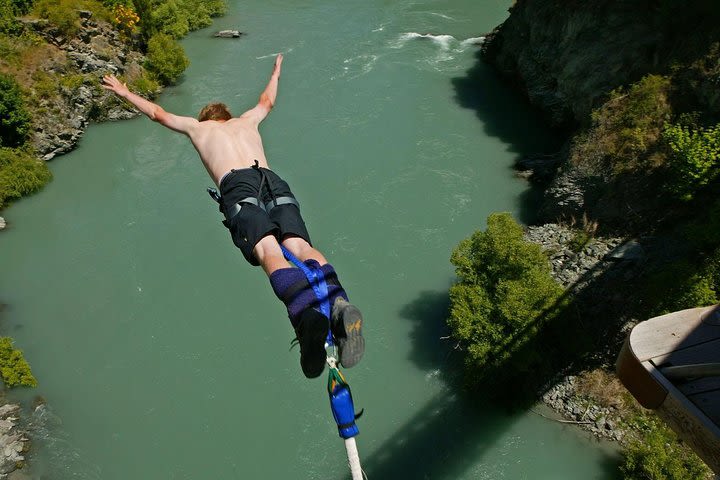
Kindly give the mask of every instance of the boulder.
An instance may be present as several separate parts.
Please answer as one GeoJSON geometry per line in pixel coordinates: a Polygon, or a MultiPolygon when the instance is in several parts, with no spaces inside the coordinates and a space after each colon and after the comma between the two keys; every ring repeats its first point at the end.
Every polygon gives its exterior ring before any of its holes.
{"type": "Polygon", "coordinates": [[[237,38],[244,34],[243,33],[237,30],[222,30],[215,33],[214,37],[225,38],[237,38]]]}

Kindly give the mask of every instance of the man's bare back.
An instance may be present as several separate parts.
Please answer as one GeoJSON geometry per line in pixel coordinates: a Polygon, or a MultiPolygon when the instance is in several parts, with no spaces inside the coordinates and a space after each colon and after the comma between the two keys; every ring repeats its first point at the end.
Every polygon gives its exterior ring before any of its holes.
{"type": "Polygon", "coordinates": [[[268,168],[261,137],[255,122],[248,118],[242,116],[225,121],[218,121],[210,120],[201,122],[187,133],[190,138],[211,178],[219,185],[221,178],[232,169],[249,168],[257,159],[259,166],[268,168]]]}
{"type": "Polygon", "coordinates": [[[277,94],[277,89],[283,57],[280,53],[276,59],[270,79],[256,106],[237,117],[226,120],[210,120],[200,121],[194,118],[176,115],[166,111],[159,106],[129,91],[127,86],[111,75],[104,77],[104,87],[130,102],[151,119],[171,129],[187,135],[198,153],[207,171],[218,186],[221,179],[230,170],[251,167],[257,159],[259,166],[268,168],[267,161],[258,127],[273,107],[277,94]]]}

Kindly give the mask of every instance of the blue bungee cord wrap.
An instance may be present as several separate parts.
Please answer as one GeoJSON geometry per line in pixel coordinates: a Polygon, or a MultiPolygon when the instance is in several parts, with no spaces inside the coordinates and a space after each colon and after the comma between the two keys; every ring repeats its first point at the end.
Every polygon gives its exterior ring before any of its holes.
{"type": "MultiPolygon", "coordinates": [[[[329,355],[327,361],[329,368],[328,384],[327,388],[332,412],[338,428],[339,436],[344,439],[349,439],[359,434],[359,429],[355,422],[363,413],[356,414],[350,388],[347,382],[337,366],[337,360],[333,355],[329,355]]],[[[325,281],[324,274],[320,268],[313,268],[302,262],[281,244],[282,251],[286,259],[299,268],[303,272],[320,303],[320,311],[328,320],[330,325],[331,311],[327,285],[325,281]]],[[[326,341],[326,347],[333,347],[334,353],[335,345],[332,334],[332,329],[328,327],[328,333],[326,341]]]]}

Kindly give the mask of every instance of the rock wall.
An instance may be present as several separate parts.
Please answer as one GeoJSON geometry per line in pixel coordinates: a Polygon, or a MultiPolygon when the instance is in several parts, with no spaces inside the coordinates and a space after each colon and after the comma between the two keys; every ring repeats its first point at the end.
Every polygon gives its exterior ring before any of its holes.
{"type": "Polygon", "coordinates": [[[21,409],[19,405],[9,403],[0,406],[0,478],[6,478],[8,474],[23,466],[25,460],[24,455],[28,450],[30,445],[29,441],[24,432],[20,430],[17,426],[21,409]]]}
{"type": "Polygon", "coordinates": [[[613,2],[597,0],[578,2],[563,2],[543,0],[526,0],[517,2],[511,9],[511,16],[487,37],[482,49],[484,59],[496,67],[499,72],[519,86],[530,102],[545,111],[554,125],[564,126],[587,121],[592,107],[610,90],[639,78],[644,74],[659,67],[658,33],[653,16],[647,14],[654,9],[654,1],[623,1],[613,2]]]}
{"type": "MultiPolygon", "coordinates": [[[[553,0],[518,0],[511,9],[509,18],[487,36],[482,48],[482,58],[519,88],[531,103],[545,112],[552,125],[567,128],[570,133],[578,126],[587,132],[593,133],[592,111],[607,102],[612,90],[635,82],[649,74],[661,74],[671,78],[670,101],[675,115],[684,112],[701,112],[704,117],[720,116],[720,2],[699,0],[690,4],[661,0],[593,0],[560,2],[553,0]]],[[[659,177],[653,180],[646,169],[618,174],[608,164],[606,172],[579,171],[570,161],[574,147],[572,135],[559,153],[553,156],[534,156],[519,163],[523,175],[546,186],[540,217],[547,223],[588,214],[610,228],[636,232],[653,229],[659,212],[668,210],[667,200],[658,190],[659,177]]]]}
{"type": "Polygon", "coordinates": [[[135,110],[120,102],[100,87],[101,77],[106,74],[124,75],[137,77],[141,74],[145,57],[138,51],[131,48],[108,23],[93,20],[91,12],[83,11],[81,15],[81,27],[77,38],[66,38],[45,20],[26,20],[24,25],[40,35],[51,45],[54,52],[45,59],[43,66],[45,72],[62,76],[74,74],[88,74],[83,84],[76,87],[61,87],[60,95],[41,97],[39,106],[44,114],[34,116],[32,142],[39,156],[46,161],[74,149],[90,121],[115,120],[129,118],[138,114],[135,110]]]}

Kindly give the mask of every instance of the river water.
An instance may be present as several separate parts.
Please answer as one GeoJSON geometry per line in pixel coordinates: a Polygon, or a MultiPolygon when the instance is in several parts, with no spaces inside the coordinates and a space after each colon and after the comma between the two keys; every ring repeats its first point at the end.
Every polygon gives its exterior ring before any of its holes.
{"type": "MultiPolygon", "coordinates": [[[[483,224],[490,211],[511,211],[525,220],[533,213],[533,197],[510,169],[519,152],[543,151],[554,141],[539,119],[476,58],[479,37],[506,18],[508,1],[447,0],[337,2],[333,1],[248,0],[232,4],[228,15],[217,20],[212,29],[238,28],[248,34],[238,40],[212,39],[210,29],[194,33],[183,42],[192,63],[181,84],[166,91],[158,101],[169,111],[194,116],[207,101],[224,100],[236,113],[252,106],[268,77],[276,52],[286,54],[277,105],[262,127],[269,164],[288,180],[299,198],[314,241],[336,267],[350,295],[365,314],[366,357],[356,368],[346,371],[358,408],[365,408],[357,444],[369,479],[616,479],[614,453],[571,427],[547,420],[531,411],[510,414],[468,399],[458,389],[458,355],[444,339],[448,289],[454,277],[449,258],[452,247],[483,224]]],[[[12,227],[0,235],[2,311],[2,327],[27,354],[41,386],[15,395],[30,403],[35,394],[47,400],[47,412],[34,419],[37,436],[30,473],[37,478],[70,479],[256,479],[347,479],[344,450],[329,412],[324,377],[309,382],[300,372],[297,350],[289,351],[292,329],[261,270],[247,266],[220,223],[219,214],[203,189],[211,183],[186,139],[142,118],[90,127],[77,150],[50,163],[55,180],[39,194],[18,203],[4,213],[12,227]]]]}

